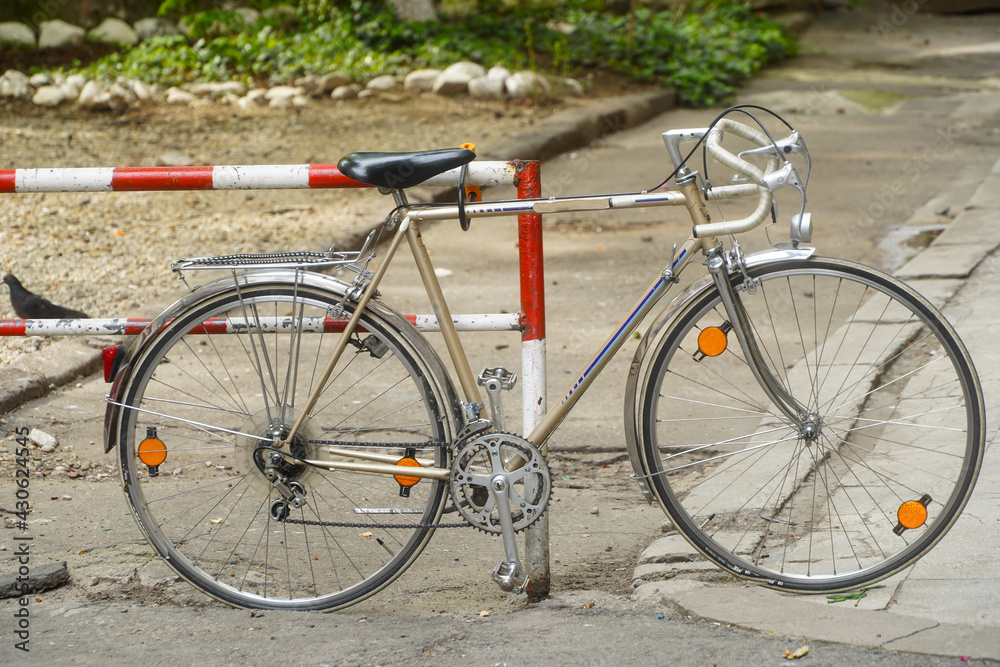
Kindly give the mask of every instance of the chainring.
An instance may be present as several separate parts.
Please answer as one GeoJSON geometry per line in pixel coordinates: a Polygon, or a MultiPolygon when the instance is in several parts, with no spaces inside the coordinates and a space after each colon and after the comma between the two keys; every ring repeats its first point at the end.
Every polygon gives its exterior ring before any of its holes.
{"type": "Polygon", "coordinates": [[[506,511],[510,512],[515,532],[520,532],[529,526],[545,512],[552,492],[552,481],[548,465],[540,450],[523,437],[505,432],[493,432],[475,438],[460,445],[453,460],[450,481],[450,488],[455,507],[470,524],[486,533],[497,534],[501,533],[500,513],[504,508],[497,507],[489,488],[490,483],[496,476],[504,476],[507,482],[510,506],[506,511]],[[506,470],[517,458],[522,462],[510,470],[506,470]]]}

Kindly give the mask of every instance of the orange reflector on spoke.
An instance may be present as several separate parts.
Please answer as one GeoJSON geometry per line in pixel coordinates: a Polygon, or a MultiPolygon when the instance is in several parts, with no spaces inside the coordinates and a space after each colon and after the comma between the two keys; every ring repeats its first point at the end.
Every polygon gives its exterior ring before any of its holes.
{"type": "MultiPolygon", "coordinates": [[[[401,475],[394,475],[395,480],[403,487],[411,487],[415,485],[420,481],[420,477],[401,475]]],[[[420,465],[413,457],[404,457],[395,464],[399,466],[416,467],[420,467],[420,465]]]]}
{"type": "Polygon", "coordinates": [[[153,468],[160,466],[166,460],[166,449],[165,444],[156,437],[155,429],[151,428],[147,438],[140,443],[137,449],[138,458],[146,465],[153,468]]]}
{"type": "Polygon", "coordinates": [[[925,493],[919,500],[913,501],[908,501],[901,504],[897,511],[897,518],[898,522],[893,532],[900,536],[905,530],[918,528],[924,525],[928,518],[927,506],[931,501],[931,497],[925,493]]]}
{"type": "Polygon", "coordinates": [[[897,512],[897,516],[899,523],[908,529],[914,529],[920,527],[926,522],[928,514],[925,506],[918,501],[909,501],[902,504],[897,512]]]}
{"type": "Polygon", "coordinates": [[[722,329],[718,327],[707,327],[701,331],[698,337],[698,341],[699,351],[706,356],[711,357],[715,357],[720,355],[726,350],[728,342],[726,332],[722,329]]]}

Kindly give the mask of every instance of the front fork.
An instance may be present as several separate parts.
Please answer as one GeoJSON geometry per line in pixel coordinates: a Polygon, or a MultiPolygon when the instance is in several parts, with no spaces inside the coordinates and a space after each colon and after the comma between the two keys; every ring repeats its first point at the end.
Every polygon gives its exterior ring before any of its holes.
{"type": "Polygon", "coordinates": [[[745,277],[744,284],[744,291],[752,293],[756,284],[746,273],[743,264],[743,257],[737,248],[733,250],[731,262],[727,262],[726,253],[719,246],[708,252],[708,270],[718,290],[723,305],[743,352],[744,356],[758,383],[776,407],[802,432],[809,431],[809,419],[808,410],[788,392],[782,383],[775,377],[767,363],[757,343],[757,339],[739,293],[733,289],[730,277],[732,271],[742,271],[745,277]]]}

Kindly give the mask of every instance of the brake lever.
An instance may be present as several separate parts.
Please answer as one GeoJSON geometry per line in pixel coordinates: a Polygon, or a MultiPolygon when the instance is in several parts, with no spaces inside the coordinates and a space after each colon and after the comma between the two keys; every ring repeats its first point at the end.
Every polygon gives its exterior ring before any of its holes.
{"type": "Polygon", "coordinates": [[[806,162],[807,172],[805,177],[801,182],[801,187],[795,186],[803,192],[807,186],[811,169],[811,157],[804,140],[798,131],[793,131],[788,137],[778,140],[773,144],[740,152],[737,157],[742,158],[749,155],[766,155],[770,153],[778,152],[781,159],[787,162],[785,155],[790,154],[802,155],[806,162]]]}

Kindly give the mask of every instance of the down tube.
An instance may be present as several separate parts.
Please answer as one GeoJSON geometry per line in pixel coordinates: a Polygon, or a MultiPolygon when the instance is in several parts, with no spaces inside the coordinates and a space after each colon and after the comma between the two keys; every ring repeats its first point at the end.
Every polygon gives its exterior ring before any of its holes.
{"type": "MultiPolygon", "coordinates": [[[[579,399],[597,376],[632,333],[648,312],[668,290],[672,283],[661,276],[647,290],[644,295],[635,305],[627,317],[578,376],[558,404],[551,407],[530,434],[528,439],[537,446],[541,446],[579,399]]],[[[680,265],[683,255],[675,262],[675,266],[680,265]]]]}

